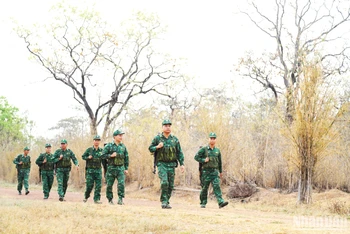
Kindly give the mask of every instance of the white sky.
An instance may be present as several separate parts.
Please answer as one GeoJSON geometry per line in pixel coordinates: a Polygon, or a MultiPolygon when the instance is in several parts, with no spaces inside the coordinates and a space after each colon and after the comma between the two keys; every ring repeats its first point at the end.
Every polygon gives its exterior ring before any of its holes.
{"type": "MultiPolygon", "coordinates": [[[[96,10],[101,12],[102,17],[118,25],[121,21],[130,18],[133,10],[144,10],[148,12],[155,12],[160,16],[161,22],[168,26],[168,31],[166,35],[166,42],[169,46],[169,51],[176,57],[182,57],[188,59],[188,66],[189,76],[195,77],[198,83],[215,86],[219,83],[233,79],[233,64],[237,62],[238,58],[243,56],[245,51],[258,49],[262,42],[257,37],[259,31],[250,24],[246,18],[236,14],[238,1],[226,0],[209,1],[181,0],[176,1],[156,0],[100,0],[96,5],[96,10]]],[[[36,124],[34,136],[45,135],[48,128],[53,126],[62,118],[71,117],[73,113],[68,113],[61,107],[77,105],[72,98],[72,91],[55,81],[40,82],[48,76],[43,68],[34,61],[29,60],[29,53],[26,49],[24,42],[13,32],[10,17],[14,18],[20,24],[44,23],[50,17],[49,10],[58,0],[13,0],[0,2],[0,23],[1,35],[0,40],[1,54],[0,59],[1,75],[0,96],[5,96],[11,104],[18,107],[21,112],[27,112],[29,119],[33,120],[36,124]]],[[[245,92],[248,86],[243,86],[240,91],[245,92]]],[[[89,5],[90,1],[86,1],[82,6],[89,5]]]]}

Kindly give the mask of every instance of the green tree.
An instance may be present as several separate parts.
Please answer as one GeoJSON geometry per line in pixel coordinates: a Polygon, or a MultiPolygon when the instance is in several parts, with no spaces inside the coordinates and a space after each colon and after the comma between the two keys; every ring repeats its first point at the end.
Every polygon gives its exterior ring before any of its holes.
{"type": "Polygon", "coordinates": [[[23,132],[26,125],[26,119],[21,117],[20,116],[18,112],[19,110],[17,107],[11,106],[8,102],[6,98],[1,96],[0,99],[0,146],[2,149],[6,148],[6,147],[22,141],[24,140],[24,136],[23,132]]]}
{"type": "Polygon", "coordinates": [[[2,153],[0,156],[2,162],[0,165],[0,179],[8,181],[14,181],[15,177],[15,169],[12,162],[14,156],[23,150],[24,145],[30,145],[30,141],[32,137],[29,134],[28,129],[34,124],[30,121],[28,121],[26,117],[22,117],[19,113],[19,109],[16,107],[9,104],[6,98],[1,96],[0,99],[0,146],[2,153]]]}

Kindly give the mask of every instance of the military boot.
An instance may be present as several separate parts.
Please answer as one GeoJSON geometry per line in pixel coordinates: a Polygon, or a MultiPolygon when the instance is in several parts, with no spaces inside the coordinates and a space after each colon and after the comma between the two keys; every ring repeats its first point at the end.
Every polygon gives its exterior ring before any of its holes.
{"type": "Polygon", "coordinates": [[[118,204],[119,205],[123,205],[124,204],[122,198],[119,198],[118,201],[117,205],[118,204]]]}
{"type": "Polygon", "coordinates": [[[228,205],[228,202],[223,202],[219,204],[219,208],[222,208],[228,205]]]}

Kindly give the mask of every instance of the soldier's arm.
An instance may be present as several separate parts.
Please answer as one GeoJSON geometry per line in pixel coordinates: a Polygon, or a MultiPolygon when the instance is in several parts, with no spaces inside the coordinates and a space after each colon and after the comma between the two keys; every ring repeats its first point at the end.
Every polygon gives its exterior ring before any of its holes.
{"type": "Polygon", "coordinates": [[[205,146],[200,149],[199,150],[195,156],[194,159],[200,163],[204,163],[205,161],[205,156],[204,151],[205,153],[205,148],[203,148],[207,146],[205,146]]]}
{"type": "Polygon", "coordinates": [[[125,155],[124,164],[125,170],[128,170],[129,162],[129,158],[127,149],[125,147],[125,155]]]}
{"type": "Polygon", "coordinates": [[[42,166],[44,159],[43,154],[40,154],[38,158],[37,158],[35,162],[38,166],[42,166]]]}
{"type": "Polygon", "coordinates": [[[221,151],[219,151],[218,158],[218,169],[221,174],[222,172],[222,164],[221,155],[221,151]]]}
{"type": "Polygon", "coordinates": [[[158,146],[159,140],[157,135],[152,141],[150,147],[149,145],[149,150],[152,154],[153,153],[157,150],[156,148],[157,144],[158,146]]]}
{"type": "Polygon", "coordinates": [[[181,167],[182,166],[184,165],[184,156],[183,152],[181,148],[180,142],[178,140],[176,146],[177,159],[179,162],[181,167]]]}
{"type": "Polygon", "coordinates": [[[111,145],[107,144],[102,151],[101,158],[104,159],[109,159],[110,157],[110,155],[109,150],[110,146],[111,145]]]}
{"type": "Polygon", "coordinates": [[[19,163],[19,156],[21,155],[19,155],[16,157],[15,158],[13,161],[14,164],[18,165],[19,163]]]}
{"type": "Polygon", "coordinates": [[[53,157],[53,162],[56,163],[59,161],[60,154],[60,150],[58,149],[54,152],[53,157]]]}
{"type": "Polygon", "coordinates": [[[83,161],[84,160],[87,160],[90,155],[90,148],[86,149],[82,156],[83,161]]]}
{"type": "Polygon", "coordinates": [[[71,158],[73,162],[76,166],[79,166],[79,163],[74,153],[71,151],[71,158]]]}

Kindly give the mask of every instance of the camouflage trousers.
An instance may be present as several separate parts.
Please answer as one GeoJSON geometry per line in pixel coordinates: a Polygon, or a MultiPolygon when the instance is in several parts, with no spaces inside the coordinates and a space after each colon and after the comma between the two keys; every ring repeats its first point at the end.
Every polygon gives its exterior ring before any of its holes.
{"type": "Polygon", "coordinates": [[[87,199],[91,196],[90,195],[95,183],[94,197],[94,201],[99,201],[101,196],[102,178],[102,173],[101,169],[96,169],[88,168],[86,172],[86,189],[84,195],[86,200],[87,199]]]}
{"type": "Polygon", "coordinates": [[[24,185],[25,191],[28,191],[29,187],[29,181],[28,183],[29,177],[30,169],[20,169],[18,172],[17,176],[18,182],[17,189],[20,193],[23,187],[23,183],[24,185]]]}
{"type": "Polygon", "coordinates": [[[172,192],[174,188],[175,171],[175,167],[166,163],[160,162],[159,161],[157,165],[158,171],[158,175],[160,179],[161,187],[161,191],[160,200],[162,204],[169,204],[169,202],[172,192]]]}
{"type": "Polygon", "coordinates": [[[70,172],[71,168],[57,168],[56,176],[57,178],[58,190],[58,194],[60,198],[63,198],[65,196],[68,185],[69,175],[70,177],[70,172]]]}
{"type": "Polygon", "coordinates": [[[222,199],[222,194],[220,186],[220,182],[219,173],[217,169],[203,169],[201,181],[203,185],[202,188],[200,195],[200,203],[201,205],[205,205],[207,204],[208,190],[210,183],[212,184],[214,193],[216,197],[218,204],[224,202],[223,197],[222,199]]]}
{"type": "Polygon", "coordinates": [[[54,174],[53,170],[42,170],[41,173],[43,189],[44,197],[47,198],[49,197],[50,190],[51,190],[54,179],[54,174]]]}
{"type": "Polygon", "coordinates": [[[106,175],[107,186],[106,191],[106,196],[109,201],[113,199],[113,185],[116,178],[118,182],[117,188],[119,198],[124,198],[125,194],[125,177],[124,173],[125,167],[123,166],[108,166],[107,172],[106,175]]]}

